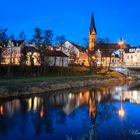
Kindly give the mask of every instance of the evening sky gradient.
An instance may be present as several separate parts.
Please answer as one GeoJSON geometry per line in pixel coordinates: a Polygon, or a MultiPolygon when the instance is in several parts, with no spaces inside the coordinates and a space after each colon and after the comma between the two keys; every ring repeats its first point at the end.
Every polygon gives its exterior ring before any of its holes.
{"type": "Polygon", "coordinates": [[[121,36],[126,42],[133,46],[137,46],[140,45],[140,0],[0,0],[0,27],[5,27],[9,29],[9,33],[11,34],[13,33],[17,35],[21,30],[24,30],[26,35],[28,39],[31,39],[33,33],[33,29],[37,26],[43,29],[52,29],[56,35],[65,35],[67,39],[76,42],[82,43],[82,39],[88,37],[88,33],[89,29],[91,15],[92,11],[94,14],[95,22],[98,34],[97,37],[102,37],[102,38],[106,37],[110,38],[113,42],[117,42],[121,36]]]}

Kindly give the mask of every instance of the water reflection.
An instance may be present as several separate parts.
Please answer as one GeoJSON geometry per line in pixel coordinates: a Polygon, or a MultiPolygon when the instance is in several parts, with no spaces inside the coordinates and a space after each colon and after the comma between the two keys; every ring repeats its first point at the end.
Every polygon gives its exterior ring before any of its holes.
{"type": "MultiPolygon", "coordinates": [[[[38,96],[27,98],[17,99],[9,101],[0,101],[0,138],[7,139],[13,138],[17,136],[21,139],[29,139],[29,134],[35,139],[39,138],[35,136],[39,134],[41,140],[45,138],[50,139],[56,139],[59,137],[60,139],[76,138],[80,137],[90,139],[104,139],[105,134],[107,139],[109,135],[112,139],[113,135],[110,133],[113,129],[117,139],[118,137],[129,136],[127,133],[129,129],[133,125],[124,120],[123,126],[118,117],[120,116],[121,118],[129,116],[134,121],[134,114],[130,114],[131,110],[133,104],[140,104],[140,91],[134,87],[139,85],[137,85],[133,84],[131,85],[127,85],[111,87],[99,87],[87,89],[83,89],[79,91],[64,92],[57,94],[52,94],[48,95],[38,96]],[[121,132],[119,135],[117,131],[119,127],[121,132]],[[72,130],[74,126],[75,130],[72,130]],[[127,114],[124,112],[127,111],[127,114]],[[110,127],[106,126],[110,125],[110,127]],[[22,137],[24,133],[24,137],[22,137]]],[[[139,109],[138,106],[134,106],[134,108],[139,109]]],[[[133,123],[140,123],[140,122],[133,122],[133,123]]]]}

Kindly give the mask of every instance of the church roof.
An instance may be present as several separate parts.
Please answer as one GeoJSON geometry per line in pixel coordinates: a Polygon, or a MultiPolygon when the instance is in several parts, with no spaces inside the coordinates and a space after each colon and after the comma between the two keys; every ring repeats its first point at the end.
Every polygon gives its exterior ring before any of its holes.
{"type": "Polygon", "coordinates": [[[94,30],[97,35],[97,33],[95,24],[94,17],[93,13],[92,12],[91,20],[90,29],[90,33],[94,30]]]}
{"type": "MultiPolygon", "coordinates": [[[[103,52],[102,56],[103,54],[103,57],[109,57],[111,53],[114,53],[112,52],[116,51],[120,49],[120,46],[116,43],[97,43],[95,47],[94,53],[95,52],[99,49],[102,53],[103,52]]],[[[131,48],[132,47],[128,44],[125,44],[126,49],[127,48],[131,48]]]]}

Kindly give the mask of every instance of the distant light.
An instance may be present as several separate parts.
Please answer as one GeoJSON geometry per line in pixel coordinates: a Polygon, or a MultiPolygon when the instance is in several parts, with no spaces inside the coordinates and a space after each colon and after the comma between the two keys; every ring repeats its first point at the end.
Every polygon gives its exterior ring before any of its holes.
{"type": "Polygon", "coordinates": [[[121,106],[121,108],[118,113],[120,117],[122,117],[123,118],[125,114],[124,110],[121,106]]]}
{"type": "Polygon", "coordinates": [[[124,39],[123,41],[122,37],[118,43],[121,47],[124,43],[124,39]]]}
{"type": "Polygon", "coordinates": [[[51,51],[53,51],[53,48],[51,46],[51,51]]]}
{"type": "Polygon", "coordinates": [[[71,99],[72,97],[72,93],[70,93],[68,98],[71,99]]]}
{"type": "Polygon", "coordinates": [[[4,113],[3,106],[1,104],[0,109],[0,115],[3,115],[4,113]]]}
{"type": "Polygon", "coordinates": [[[80,92],[80,98],[82,98],[82,92],[80,92]]]}

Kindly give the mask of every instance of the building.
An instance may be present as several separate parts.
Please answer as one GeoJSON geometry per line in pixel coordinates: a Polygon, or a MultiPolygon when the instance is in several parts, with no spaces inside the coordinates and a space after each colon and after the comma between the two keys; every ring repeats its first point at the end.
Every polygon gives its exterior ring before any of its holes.
{"type": "Polygon", "coordinates": [[[68,61],[69,63],[69,64],[74,61],[75,64],[83,65],[85,66],[89,66],[88,57],[88,53],[86,52],[86,48],[85,48],[81,46],[76,44],[69,41],[64,42],[63,44],[59,45],[56,47],[55,48],[56,51],[61,51],[69,57],[68,61]]]}
{"type": "Polygon", "coordinates": [[[24,63],[24,64],[29,65],[40,65],[40,55],[39,51],[35,46],[34,44],[31,44],[25,41],[10,41],[7,43],[7,47],[2,47],[1,60],[1,64],[7,65],[11,64],[9,65],[19,65],[24,61],[27,61],[25,62],[24,63]],[[24,60],[23,59],[24,56],[24,60]]]}
{"type": "Polygon", "coordinates": [[[136,65],[140,66],[140,47],[133,47],[125,49],[124,50],[123,55],[123,59],[124,65],[129,66],[138,66],[136,65]]]}
{"type": "MultiPolygon", "coordinates": [[[[128,65],[140,65],[139,48],[132,48],[129,44],[125,44],[124,41],[123,44],[115,43],[110,43],[103,40],[101,42],[97,42],[97,32],[94,19],[93,13],[92,12],[91,21],[89,32],[89,42],[88,49],[89,53],[93,56],[93,60],[97,63],[98,66],[102,65],[103,66],[119,66],[123,64],[128,65]],[[122,55],[121,50],[122,52],[125,48],[125,50],[122,57],[122,55]]],[[[120,40],[122,41],[124,40],[120,40]]]]}
{"type": "Polygon", "coordinates": [[[97,33],[95,25],[93,13],[92,12],[91,22],[89,32],[89,51],[93,51],[96,43],[96,37],[97,33]]]}
{"type": "Polygon", "coordinates": [[[51,50],[47,50],[45,53],[44,60],[46,65],[51,66],[66,67],[68,67],[68,56],[61,51],[51,50]]]}
{"type": "Polygon", "coordinates": [[[6,47],[2,47],[1,59],[1,63],[4,64],[9,64],[18,65],[20,63],[21,51],[21,47],[23,42],[21,41],[9,41],[5,44],[3,45],[6,47]]]}
{"type": "Polygon", "coordinates": [[[25,59],[26,63],[25,61],[25,64],[31,66],[36,66],[40,65],[40,53],[39,49],[35,47],[35,46],[31,44],[29,44],[25,45],[22,49],[21,47],[21,53],[20,62],[22,58],[25,59]]]}

